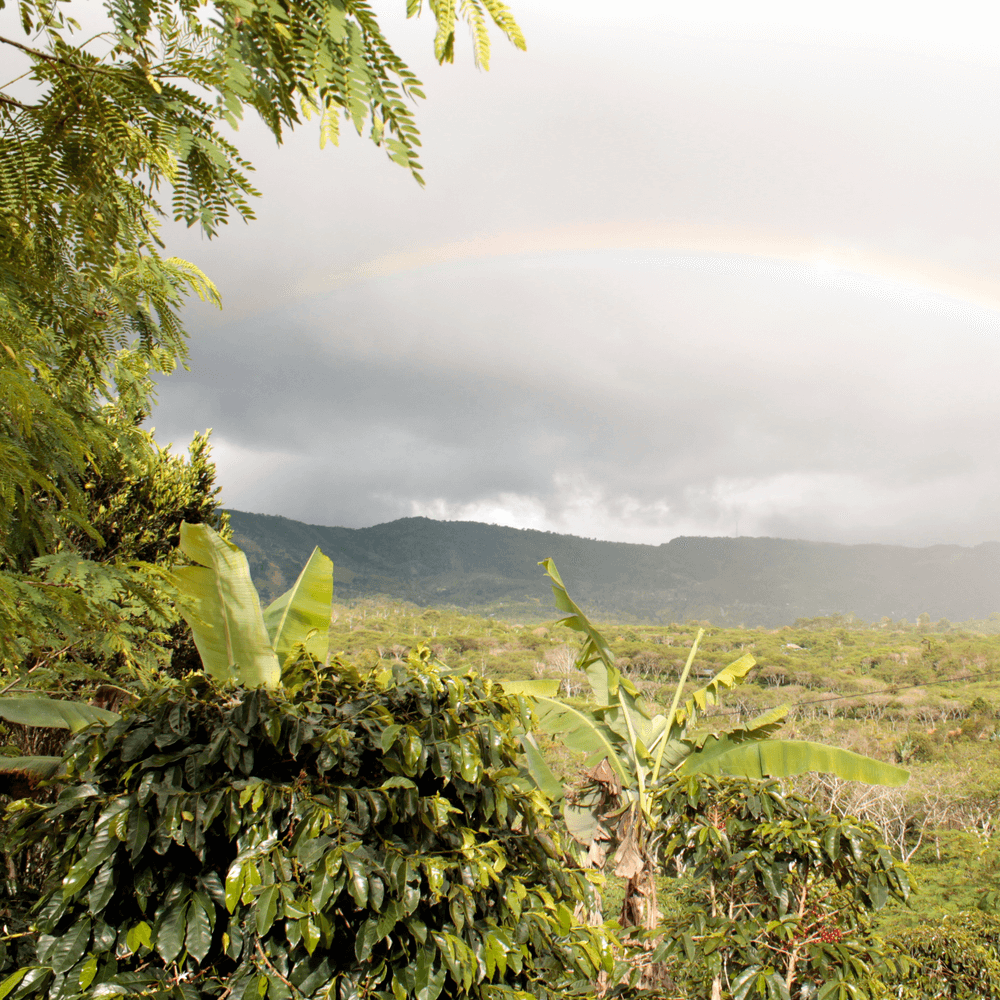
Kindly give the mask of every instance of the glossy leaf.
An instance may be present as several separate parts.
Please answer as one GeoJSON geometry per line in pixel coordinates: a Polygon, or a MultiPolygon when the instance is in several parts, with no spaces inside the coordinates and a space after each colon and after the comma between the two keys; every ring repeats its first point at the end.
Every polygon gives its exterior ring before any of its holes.
{"type": "Polygon", "coordinates": [[[197,901],[193,901],[188,910],[187,930],[185,940],[185,949],[199,964],[204,960],[210,949],[212,938],[212,931],[208,912],[197,901]]]}
{"type": "Polygon", "coordinates": [[[178,589],[193,602],[193,609],[180,608],[191,628],[206,671],[218,680],[236,679],[246,687],[275,686],[280,682],[280,664],[271,646],[261,613],[257,592],[253,585],[245,555],[234,545],[224,540],[206,524],[191,525],[185,522],[181,526],[181,551],[198,565],[178,568],[174,572],[178,589]]]}
{"type": "Polygon", "coordinates": [[[329,635],[331,608],[333,597],[333,562],[316,547],[292,587],[268,606],[262,614],[271,644],[279,660],[283,662],[296,643],[305,643],[312,633],[316,633],[309,643],[311,652],[316,651],[320,660],[325,660],[329,650],[329,635]]]}
{"type": "Polygon", "coordinates": [[[76,923],[65,934],[60,936],[46,955],[46,961],[56,973],[63,973],[69,971],[83,955],[89,941],[91,929],[91,920],[84,918],[76,923]]]}
{"type": "Polygon", "coordinates": [[[271,885],[265,887],[258,897],[256,903],[256,928],[258,936],[262,937],[270,930],[277,914],[279,885],[271,885]]]}
{"type": "Polygon", "coordinates": [[[161,917],[155,930],[155,947],[158,952],[165,962],[169,963],[178,957],[184,944],[186,933],[186,926],[187,904],[183,898],[171,905],[161,917]]]}

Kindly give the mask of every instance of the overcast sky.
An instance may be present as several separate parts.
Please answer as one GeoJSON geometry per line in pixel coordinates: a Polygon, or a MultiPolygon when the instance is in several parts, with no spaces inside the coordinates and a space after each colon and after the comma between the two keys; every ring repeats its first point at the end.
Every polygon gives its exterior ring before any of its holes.
{"type": "Polygon", "coordinates": [[[983,3],[823,2],[510,2],[528,38],[524,54],[496,38],[492,70],[477,72],[464,36],[454,67],[433,63],[431,21],[405,22],[400,1],[381,5],[384,29],[426,85],[418,116],[424,144],[425,190],[369,142],[346,132],[339,148],[321,150],[309,125],[280,148],[249,122],[237,141],[257,166],[258,222],[234,226],[210,243],[177,226],[167,229],[169,251],[199,263],[221,287],[225,309],[190,308],[191,368],[164,381],[154,419],[158,439],[184,448],[194,431],[211,427],[225,505],[324,525],[365,526],[418,514],[658,544],[678,535],[762,535],[848,542],[973,544],[1000,538],[1000,8],[983,3]]]}

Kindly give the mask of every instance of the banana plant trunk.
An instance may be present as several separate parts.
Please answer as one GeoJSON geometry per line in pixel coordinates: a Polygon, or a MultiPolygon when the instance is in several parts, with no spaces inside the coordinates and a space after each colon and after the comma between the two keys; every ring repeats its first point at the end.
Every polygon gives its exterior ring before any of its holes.
{"type": "Polygon", "coordinates": [[[658,927],[660,915],[655,882],[654,871],[646,868],[628,880],[619,921],[622,927],[636,927],[648,931],[654,931],[658,927]]]}

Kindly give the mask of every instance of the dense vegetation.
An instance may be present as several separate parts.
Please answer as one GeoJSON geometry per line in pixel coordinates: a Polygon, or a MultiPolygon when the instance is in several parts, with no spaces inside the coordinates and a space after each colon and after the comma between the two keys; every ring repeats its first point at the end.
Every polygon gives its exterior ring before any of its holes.
{"type": "Polygon", "coordinates": [[[992,596],[1000,591],[1000,564],[996,542],[969,548],[942,546],[919,549],[880,545],[852,546],[769,538],[676,538],[658,546],[619,543],[488,524],[409,518],[361,529],[313,526],[280,517],[229,511],[236,540],[247,553],[257,585],[268,600],[288,586],[314,545],[328,553],[338,567],[337,593],[345,601],[382,593],[428,607],[455,606],[537,622],[553,615],[549,592],[535,572],[538,558],[550,556],[576,584],[580,600],[597,614],[665,623],[703,618],[719,624],[778,627],[803,616],[850,614],[867,621],[915,619],[922,613],[953,620],[984,619],[997,610],[992,596]]]}
{"type": "MultiPolygon", "coordinates": [[[[820,776],[795,779],[795,785],[823,805],[873,821],[889,844],[909,862],[920,891],[912,909],[897,909],[880,918],[892,925],[915,924],[928,916],[974,909],[988,890],[1000,891],[1000,773],[1000,635],[979,630],[992,622],[950,626],[944,632],[929,623],[890,623],[872,627],[841,619],[809,619],[779,630],[708,628],[694,670],[703,680],[745,651],[759,662],[749,681],[707,712],[707,720],[738,721],[787,702],[793,706],[785,732],[905,764],[912,778],[899,790],[851,784],[820,776]]],[[[584,698],[587,680],[574,669],[574,639],[566,630],[384,600],[371,599],[334,607],[332,646],[366,664],[403,655],[419,634],[449,666],[479,669],[496,678],[555,677],[568,697],[584,698]]],[[[667,700],[700,624],[660,626],[618,622],[603,626],[622,672],[661,705],[667,700]]],[[[573,776],[577,764],[556,739],[538,737],[563,775],[573,776]]]]}
{"type": "MultiPolygon", "coordinates": [[[[344,920],[388,922],[390,844],[418,844],[417,828],[436,838],[492,829],[483,848],[494,851],[496,821],[477,811],[507,795],[505,859],[494,875],[517,880],[518,864],[562,865],[566,873],[546,882],[582,915],[602,907],[538,795],[526,797],[517,775],[518,745],[482,739],[487,718],[514,737],[529,723],[522,706],[488,694],[488,680],[555,680],[569,704],[590,710],[571,632],[394,603],[333,606],[329,666],[302,651],[276,696],[221,689],[201,674],[161,682],[108,729],[86,730],[71,741],[61,783],[71,782],[55,807],[21,802],[8,823],[22,851],[32,848],[35,868],[8,885],[6,959],[13,996],[71,996],[94,981],[134,991],[184,988],[183,996],[216,996],[223,981],[283,998],[334,983],[337,996],[374,993],[396,981],[407,995],[422,939],[395,935],[388,951],[336,963],[328,949],[344,920]],[[345,830],[367,816],[348,853],[384,886],[378,908],[352,882],[350,863],[326,896],[312,855],[344,850],[345,830]],[[461,732],[420,735],[440,715],[433,699],[467,712],[478,749],[471,756],[461,732]],[[552,850],[516,853],[525,822],[552,850]],[[32,891],[42,893],[38,917],[23,913],[32,891]],[[56,836],[72,850],[43,857],[56,836]],[[34,955],[26,919],[43,932],[34,955]],[[463,743],[436,763],[448,738],[463,743]],[[428,805],[407,798],[411,781],[428,805]],[[415,725],[413,747],[398,742],[415,725]],[[493,793],[482,784],[497,767],[493,793]]],[[[937,633],[927,623],[872,629],[852,623],[810,620],[782,630],[707,630],[688,691],[730,671],[734,657],[751,648],[760,665],[723,700],[706,703],[699,724],[727,728],[789,699],[797,707],[786,730],[907,764],[914,776],[903,788],[856,785],[817,775],[790,779],[795,790],[738,779],[671,779],[653,794],[669,843],[656,870],[659,945],[630,963],[645,976],[637,985],[674,997],[703,997],[724,982],[727,996],[882,996],[984,996],[983,983],[1000,985],[1000,922],[993,914],[998,856],[995,830],[1000,758],[992,762],[997,716],[985,697],[1000,651],[998,639],[958,628],[937,633]],[[906,874],[880,842],[910,860],[906,874]]],[[[600,957],[608,938],[586,943],[588,921],[537,925],[538,941],[513,957],[490,903],[464,930],[421,909],[418,925],[433,928],[433,956],[418,960],[431,994],[469,991],[456,948],[493,949],[475,963],[483,990],[511,976],[528,992],[577,990],[630,967],[600,957]]],[[[624,678],[656,704],[666,701],[701,626],[658,626],[604,625],[624,678]]],[[[427,842],[431,860],[415,869],[415,901],[431,907],[449,885],[448,860],[427,842]]],[[[583,758],[540,732],[535,736],[553,769],[585,788],[583,758]]],[[[628,906],[628,881],[605,850],[604,914],[628,906]]],[[[297,586],[307,589],[327,571],[314,558],[297,586]]],[[[532,918],[530,901],[511,918],[512,931],[532,918]]],[[[478,849],[462,834],[465,865],[478,849]]],[[[276,648],[289,649],[291,640],[272,636],[276,648]]],[[[273,625],[287,601],[265,616],[273,625]]],[[[412,923],[404,908],[391,919],[412,923]]]]}

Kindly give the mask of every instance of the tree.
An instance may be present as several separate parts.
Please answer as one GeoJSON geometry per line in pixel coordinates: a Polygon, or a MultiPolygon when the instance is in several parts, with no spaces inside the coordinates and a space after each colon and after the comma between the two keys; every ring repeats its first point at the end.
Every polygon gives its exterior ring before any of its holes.
{"type": "MultiPolygon", "coordinates": [[[[150,448],[135,424],[151,408],[151,373],[167,373],[185,357],[185,336],[178,311],[190,293],[218,302],[213,284],[193,265],[163,255],[157,224],[167,213],[213,236],[231,218],[252,219],[250,167],[221,129],[237,125],[247,108],[258,113],[280,143],[285,132],[318,112],[321,142],[336,142],[342,116],[420,180],[419,138],[409,101],[422,97],[418,80],[392,49],[365,0],[149,0],[106,0],[107,30],[85,40],[65,0],[19,0],[22,38],[0,37],[0,46],[26,60],[27,97],[16,80],[0,89],[0,399],[0,654],[7,663],[18,662],[25,646],[58,648],[83,619],[110,633],[117,629],[115,608],[136,599],[155,608],[162,602],[162,582],[140,567],[89,564],[71,545],[71,535],[101,536],[88,517],[84,486],[90,468],[116,454],[141,466],[150,448]],[[51,555],[62,544],[59,563],[19,567],[18,554],[32,548],[51,555]],[[86,592],[105,594],[103,602],[87,602],[86,592]],[[169,211],[157,199],[169,187],[169,211]]],[[[459,10],[472,29],[476,62],[489,66],[489,19],[519,48],[524,39],[502,0],[464,0],[459,10]]],[[[456,4],[429,0],[436,24],[435,53],[441,63],[455,58],[456,4]]],[[[408,16],[420,14],[423,0],[407,0],[408,16]]]]}
{"type": "Polygon", "coordinates": [[[657,953],[694,995],[719,997],[724,989],[736,1000],[790,1000],[791,996],[835,1000],[864,1000],[885,995],[879,973],[899,974],[899,966],[884,961],[871,929],[870,914],[891,899],[905,901],[911,891],[905,865],[893,857],[872,825],[825,813],[800,794],[785,794],[777,782],[696,776],[675,779],[658,791],[668,844],[664,852],[681,884],[681,907],[664,926],[665,934],[657,953]]]}

